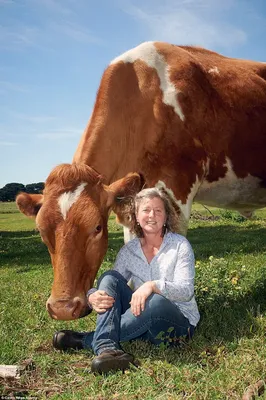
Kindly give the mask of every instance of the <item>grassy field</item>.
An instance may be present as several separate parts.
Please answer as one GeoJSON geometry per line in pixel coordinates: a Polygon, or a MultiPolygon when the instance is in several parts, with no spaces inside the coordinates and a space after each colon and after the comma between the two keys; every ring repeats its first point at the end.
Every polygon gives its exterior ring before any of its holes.
{"type": "MultiPolygon", "coordinates": [[[[266,379],[266,209],[259,211],[251,221],[244,220],[236,213],[212,209],[209,211],[198,205],[194,207],[188,237],[194,249],[196,258],[196,295],[201,315],[201,321],[192,341],[177,349],[157,348],[141,341],[125,344],[124,348],[129,352],[133,352],[140,363],[139,369],[134,367],[124,374],[120,372],[106,377],[90,374],[90,365],[93,355],[85,351],[63,354],[53,350],[51,342],[54,331],[61,329],[92,330],[95,323],[95,315],[77,321],[65,322],[51,320],[45,309],[45,302],[49,296],[52,280],[52,271],[48,252],[35,229],[34,222],[19,214],[13,203],[0,203],[0,277],[1,281],[0,300],[0,364],[20,364],[24,359],[33,358],[35,369],[26,373],[17,381],[0,380],[0,393],[7,398],[72,399],[92,399],[96,400],[123,399],[198,399],[241,399],[246,387],[261,379],[266,379]]],[[[122,232],[111,216],[109,227],[109,249],[99,273],[112,267],[118,249],[123,245],[122,232]]]]}

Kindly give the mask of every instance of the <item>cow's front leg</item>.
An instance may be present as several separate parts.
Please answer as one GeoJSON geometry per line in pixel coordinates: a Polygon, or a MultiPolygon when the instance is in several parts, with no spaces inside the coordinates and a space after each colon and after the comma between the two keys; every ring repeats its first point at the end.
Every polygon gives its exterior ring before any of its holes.
{"type": "Polygon", "coordinates": [[[125,244],[129,241],[135,238],[136,236],[136,235],[132,233],[128,227],[124,226],[123,228],[124,234],[124,242],[125,244]]]}
{"type": "Polygon", "coordinates": [[[168,196],[175,211],[178,219],[177,233],[186,236],[188,228],[189,221],[194,197],[200,185],[200,183],[197,178],[196,181],[191,187],[189,191],[185,197],[183,193],[182,200],[178,192],[178,187],[175,188],[175,191],[171,189],[174,185],[167,184],[163,181],[159,181],[155,186],[167,192],[168,196]]]}

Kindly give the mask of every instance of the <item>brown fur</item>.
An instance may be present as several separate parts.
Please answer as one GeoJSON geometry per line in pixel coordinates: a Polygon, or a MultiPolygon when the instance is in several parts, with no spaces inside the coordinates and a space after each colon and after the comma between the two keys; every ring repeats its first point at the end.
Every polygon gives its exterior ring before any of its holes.
{"type": "Polygon", "coordinates": [[[173,202],[180,219],[180,232],[185,233],[193,197],[208,204],[238,209],[247,216],[254,209],[266,206],[266,64],[251,61],[228,58],[202,48],[155,43],[155,48],[167,67],[170,81],[179,92],[176,97],[184,115],[184,121],[177,115],[173,107],[164,103],[159,76],[156,69],[149,66],[139,58],[133,63],[116,62],[107,67],[102,77],[91,117],[75,153],[72,165],[62,165],[53,170],[46,182],[43,199],[20,195],[17,201],[20,209],[28,215],[37,213],[37,224],[50,252],[54,269],[54,281],[51,298],[48,302],[48,309],[53,318],[72,319],[83,314],[85,302],[85,293],[92,285],[96,274],[107,248],[107,221],[111,206],[124,222],[127,205],[115,200],[132,195],[142,188],[143,182],[138,174],[122,179],[127,173],[136,171],[144,177],[146,187],[153,187],[160,179],[173,193],[173,202]],[[57,202],[60,194],[74,191],[82,181],[87,183],[79,198],[68,211],[66,221],[62,216],[57,202]],[[228,173],[228,159],[233,167],[228,173]],[[252,179],[247,188],[245,178],[252,179]],[[101,233],[97,232],[98,225],[102,226],[101,233]],[[228,202],[221,200],[228,194],[228,202]],[[227,173],[232,174],[226,182],[227,173]]]}

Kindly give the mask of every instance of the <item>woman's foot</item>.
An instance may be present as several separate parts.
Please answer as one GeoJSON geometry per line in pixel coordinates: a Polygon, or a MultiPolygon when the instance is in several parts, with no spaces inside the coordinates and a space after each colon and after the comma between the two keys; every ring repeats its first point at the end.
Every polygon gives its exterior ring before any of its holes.
{"type": "Polygon", "coordinates": [[[58,350],[66,351],[70,349],[79,350],[83,349],[83,339],[85,335],[85,333],[77,332],[69,330],[63,330],[55,333],[53,337],[53,347],[58,350]]]}
{"type": "Polygon", "coordinates": [[[105,373],[112,371],[122,370],[123,371],[129,368],[130,364],[134,362],[134,358],[133,355],[126,353],[121,350],[107,350],[102,352],[99,356],[95,357],[91,365],[91,372],[95,372],[100,374],[105,373]]]}

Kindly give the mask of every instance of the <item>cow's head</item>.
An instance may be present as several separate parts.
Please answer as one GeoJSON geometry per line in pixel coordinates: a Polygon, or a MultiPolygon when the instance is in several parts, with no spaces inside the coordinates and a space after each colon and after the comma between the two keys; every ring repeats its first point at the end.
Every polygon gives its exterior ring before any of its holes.
{"type": "Polygon", "coordinates": [[[107,223],[109,214],[112,208],[118,208],[117,203],[121,202],[121,198],[133,195],[141,189],[141,177],[137,174],[130,174],[108,186],[103,184],[101,177],[91,168],[85,165],[73,164],[63,164],[53,170],[46,181],[43,195],[33,195],[22,193],[18,195],[16,201],[20,211],[31,217],[36,217],[36,224],[43,241],[47,246],[50,254],[54,272],[54,278],[51,295],[47,302],[47,309],[52,318],[63,320],[70,320],[78,318],[84,315],[87,302],[86,297],[87,290],[92,287],[96,275],[107,249],[108,240],[107,223]]]}

